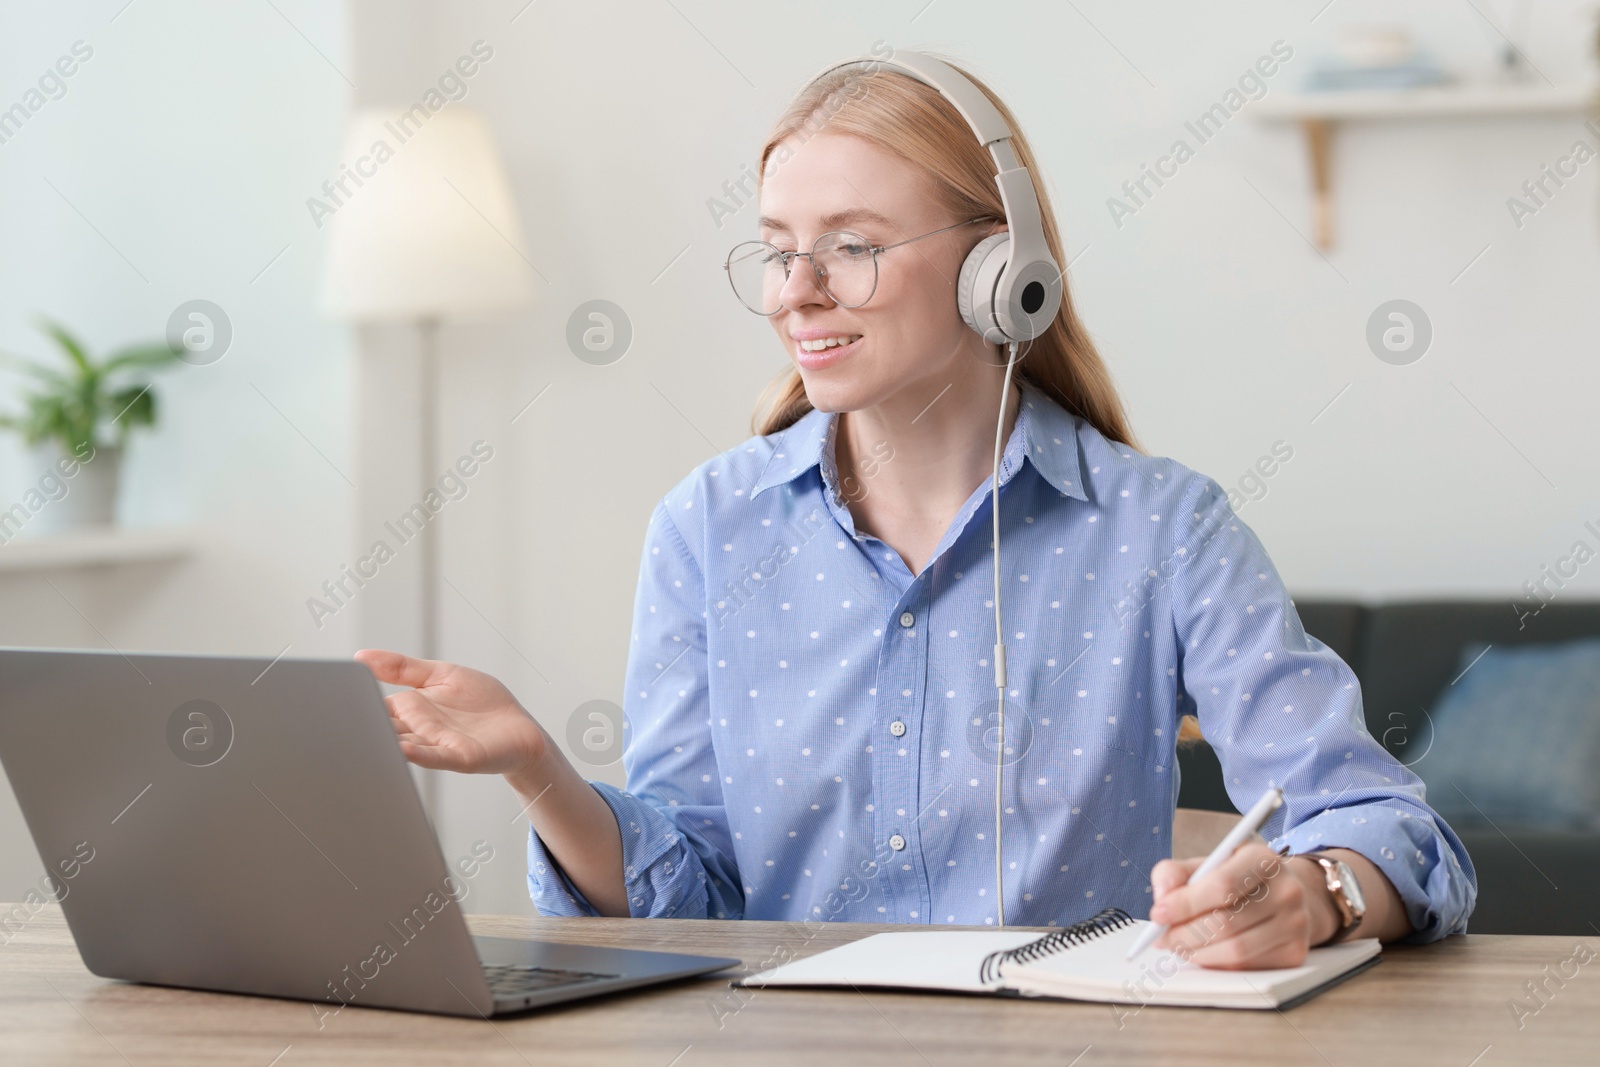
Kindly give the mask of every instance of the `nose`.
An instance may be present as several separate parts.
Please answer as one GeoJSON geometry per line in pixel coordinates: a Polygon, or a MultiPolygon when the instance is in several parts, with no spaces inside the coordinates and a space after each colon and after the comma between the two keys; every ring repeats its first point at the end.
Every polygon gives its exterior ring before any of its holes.
{"type": "Polygon", "coordinates": [[[833,300],[819,282],[810,257],[797,256],[791,261],[789,275],[780,291],[779,298],[783,307],[793,310],[803,307],[832,305],[833,300]]]}

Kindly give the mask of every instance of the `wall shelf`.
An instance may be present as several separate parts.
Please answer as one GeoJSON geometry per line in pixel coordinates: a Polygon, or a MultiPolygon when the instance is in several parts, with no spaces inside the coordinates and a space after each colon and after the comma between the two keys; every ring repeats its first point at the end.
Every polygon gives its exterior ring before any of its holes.
{"type": "Polygon", "coordinates": [[[188,527],[164,527],[132,528],[106,527],[35,537],[18,537],[0,545],[0,574],[9,574],[150,562],[175,561],[194,555],[197,542],[196,532],[188,527]]]}
{"type": "Polygon", "coordinates": [[[1350,90],[1265,97],[1252,106],[1252,115],[1264,121],[1388,119],[1575,113],[1583,111],[1594,99],[1595,88],[1559,88],[1543,85],[1457,85],[1398,90],[1350,90]]]}
{"type": "Polygon", "coordinates": [[[1401,90],[1352,90],[1270,96],[1251,106],[1255,119],[1265,122],[1291,122],[1299,124],[1306,142],[1313,186],[1313,240],[1325,250],[1333,245],[1333,201],[1331,183],[1332,137],[1338,123],[1356,121],[1415,120],[1580,114],[1596,105],[1597,87],[1561,88],[1545,85],[1506,85],[1450,85],[1401,90]]]}

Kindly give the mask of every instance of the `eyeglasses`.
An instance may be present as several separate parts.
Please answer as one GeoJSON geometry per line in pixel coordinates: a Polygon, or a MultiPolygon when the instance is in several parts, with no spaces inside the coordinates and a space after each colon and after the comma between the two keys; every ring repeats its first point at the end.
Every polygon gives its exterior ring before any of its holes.
{"type": "Polygon", "coordinates": [[[747,308],[758,315],[771,316],[783,308],[779,294],[790,275],[793,259],[808,258],[818,285],[834,303],[845,308],[860,308],[874,295],[878,279],[878,254],[974,223],[993,220],[971,219],[889,245],[872,245],[867,238],[849,231],[834,231],[818,236],[810,252],[784,251],[766,241],[746,241],[731,249],[724,266],[735,294],[747,308]]]}

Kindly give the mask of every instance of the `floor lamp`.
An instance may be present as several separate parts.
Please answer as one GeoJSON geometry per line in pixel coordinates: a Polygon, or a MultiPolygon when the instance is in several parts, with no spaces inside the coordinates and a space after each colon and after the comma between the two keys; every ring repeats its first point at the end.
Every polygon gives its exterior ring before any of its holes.
{"type": "MultiPolygon", "coordinates": [[[[418,498],[440,477],[438,438],[442,385],[438,340],[441,320],[475,319],[506,314],[532,303],[534,271],[525,253],[520,220],[506,174],[487,121],[475,110],[446,103],[430,114],[424,106],[360,109],[347,126],[338,174],[310,204],[313,216],[329,229],[323,297],[325,311],[352,323],[412,323],[419,339],[418,498]]],[[[420,530],[420,656],[438,658],[439,517],[420,530]]],[[[422,774],[424,801],[432,817],[437,804],[437,778],[432,772],[422,774]]]]}

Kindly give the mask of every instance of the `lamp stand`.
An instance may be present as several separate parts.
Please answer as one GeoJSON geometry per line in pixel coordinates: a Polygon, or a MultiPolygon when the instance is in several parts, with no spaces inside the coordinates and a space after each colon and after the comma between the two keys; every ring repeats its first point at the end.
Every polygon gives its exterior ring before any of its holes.
{"type": "MultiPolygon", "coordinates": [[[[418,415],[419,501],[431,489],[436,469],[441,381],[438,352],[439,318],[430,316],[416,320],[419,339],[419,411],[418,415]]],[[[437,515],[420,529],[420,583],[419,600],[421,657],[431,660],[439,659],[438,633],[439,538],[437,515]]],[[[437,819],[440,788],[439,772],[422,768],[422,801],[431,822],[437,819]]]]}

